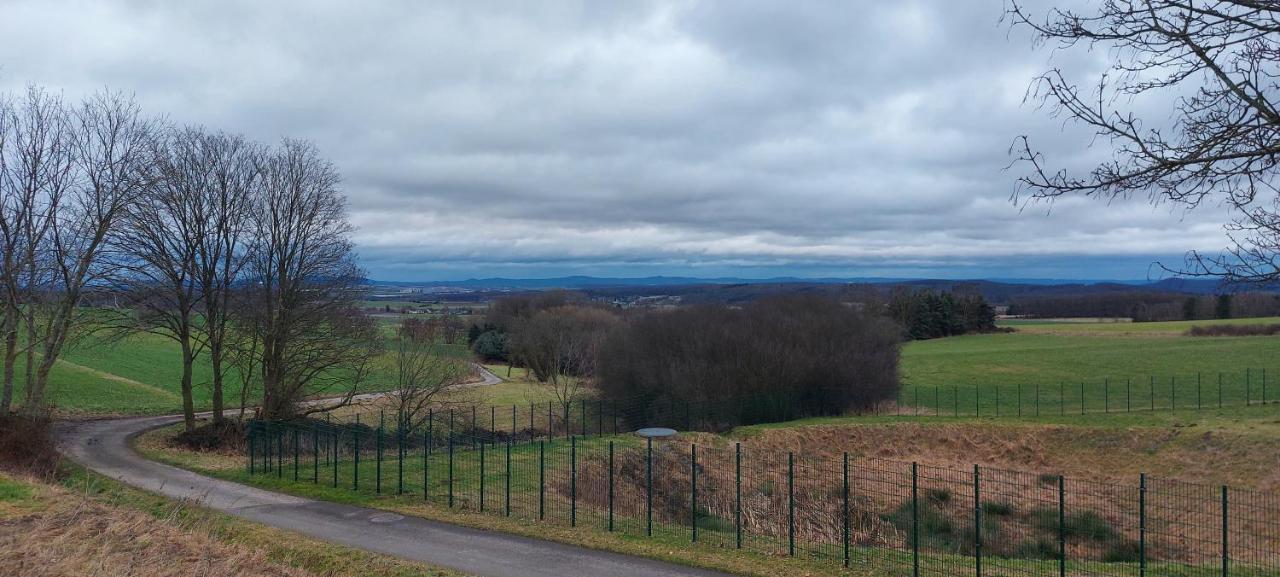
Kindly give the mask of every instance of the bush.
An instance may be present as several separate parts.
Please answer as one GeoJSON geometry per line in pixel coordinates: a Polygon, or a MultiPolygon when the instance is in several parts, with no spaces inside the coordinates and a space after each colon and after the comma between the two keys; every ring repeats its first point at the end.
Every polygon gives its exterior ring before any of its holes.
{"type": "Polygon", "coordinates": [[[1109,563],[1124,563],[1139,562],[1141,553],[1139,542],[1124,540],[1126,541],[1117,541],[1110,546],[1103,555],[1103,561],[1109,563]]]}
{"type": "Polygon", "coordinates": [[[1055,559],[1059,557],[1059,545],[1056,540],[1044,537],[1037,537],[1020,542],[1015,549],[1013,556],[1017,558],[1036,559],[1055,559]]]}
{"type": "MultiPolygon", "coordinates": [[[[1067,538],[1079,538],[1102,542],[1111,541],[1119,537],[1116,531],[1105,518],[1093,511],[1082,511],[1067,514],[1063,520],[1063,529],[1067,538]]],[[[1040,530],[1057,534],[1059,527],[1059,510],[1050,506],[1033,511],[1032,515],[1033,525],[1040,530]]]]}
{"type": "Polygon", "coordinates": [[[865,410],[895,397],[898,388],[897,367],[900,340],[898,328],[890,320],[832,300],[810,296],[791,296],[754,302],[741,308],[708,305],[647,313],[611,332],[600,349],[598,385],[604,399],[616,401],[628,425],[712,429],[814,416],[842,414],[852,410],[865,410]]]}
{"type": "Polygon", "coordinates": [[[985,501],[982,504],[982,510],[984,514],[999,516],[1007,516],[1013,513],[1013,507],[1008,502],[985,501]]]}
{"type": "Polygon", "coordinates": [[[926,490],[926,498],[930,501],[940,504],[944,504],[950,502],[951,498],[950,490],[933,488],[926,490]]]}
{"type": "Polygon", "coordinates": [[[243,451],[245,447],[246,432],[242,422],[234,419],[227,419],[218,424],[211,422],[197,427],[190,431],[183,431],[172,437],[172,443],[176,446],[186,449],[199,451],[222,450],[237,452],[243,451]]]}
{"type": "Polygon", "coordinates": [[[13,470],[28,473],[41,478],[50,478],[57,474],[60,458],[52,433],[52,421],[46,417],[32,417],[20,415],[0,415],[0,466],[13,470]]]}
{"type": "Polygon", "coordinates": [[[1193,326],[1186,332],[1186,336],[1201,337],[1244,336],[1272,336],[1280,334],[1280,324],[1249,324],[1239,325],[1226,324],[1222,325],[1211,325],[1193,326]]]}

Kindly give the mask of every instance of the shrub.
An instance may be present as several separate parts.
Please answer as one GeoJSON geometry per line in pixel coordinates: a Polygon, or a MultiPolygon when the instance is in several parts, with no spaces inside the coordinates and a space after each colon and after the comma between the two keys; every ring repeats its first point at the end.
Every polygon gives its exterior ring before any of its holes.
{"type": "Polygon", "coordinates": [[[869,409],[897,395],[897,368],[900,339],[897,327],[888,319],[831,300],[812,296],[792,296],[757,301],[741,308],[708,305],[647,313],[611,332],[600,350],[598,386],[605,400],[617,400],[628,425],[712,429],[869,409]]]}
{"type": "Polygon", "coordinates": [[[1140,544],[1134,541],[1125,540],[1113,543],[1106,551],[1103,555],[1103,561],[1109,563],[1125,563],[1136,562],[1140,560],[1140,544]]]}
{"type": "Polygon", "coordinates": [[[984,514],[999,516],[1007,516],[1013,513],[1013,507],[1008,502],[987,501],[982,502],[982,510],[984,514]]]}
{"type": "Polygon", "coordinates": [[[1186,335],[1196,337],[1246,336],[1272,336],[1280,334],[1280,324],[1247,324],[1241,325],[1231,324],[1194,326],[1187,330],[1186,335]]]}
{"type": "Polygon", "coordinates": [[[951,499],[951,494],[949,490],[933,488],[926,490],[926,498],[932,502],[942,504],[948,503],[951,499]]]}
{"type": "MultiPolygon", "coordinates": [[[[1088,539],[1101,542],[1115,540],[1118,536],[1115,530],[1105,518],[1093,511],[1082,511],[1065,514],[1062,527],[1067,538],[1088,539]]],[[[1039,530],[1057,534],[1059,527],[1059,510],[1050,506],[1033,511],[1032,516],[1033,525],[1039,530]]]]}
{"type": "MultiPolygon", "coordinates": [[[[923,543],[927,541],[934,545],[947,545],[958,546],[963,539],[962,535],[956,533],[955,526],[944,511],[926,500],[919,503],[919,509],[916,514],[919,524],[919,533],[923,543]]],[[[913,526],[912,502],[908,500],[886,516],[886,520],[906,534],[908,544],[912,544],[913,526]]]]}
{"type": "Polygon", "coordinates": [[[48,478],[57,474],[60,457],[52,433],[52,421],[46,417],[33,417],[21,415],[0,415],[0,466],[14,470],[29,473],[41,478],[48,478]]]}
{"type": "Polygon", "coordinates": [[[208,423],[197,427],[190,431],[182,431],[172,438],[173,444],[182,448],[199,451],[206,451],[219,449],[238,452],[243,451],[246,437],[243,423],[238,420],[227,419],[219,423],[208,423]]]}
{"type": "Polygon", "coordinates": [[[1036,537],[1027,540],[1021,541],[1014,551],[1013,556],[1018,558],[1035,559],[1055,559],[1059,557],[1059,545],[1055,540],[1045,537],[1036,537]]]}

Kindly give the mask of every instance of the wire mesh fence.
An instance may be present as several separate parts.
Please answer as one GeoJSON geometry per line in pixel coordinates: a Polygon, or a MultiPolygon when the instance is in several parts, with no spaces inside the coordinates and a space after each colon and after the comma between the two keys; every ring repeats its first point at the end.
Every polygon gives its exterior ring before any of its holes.
{"type": "Polygon", "coordinates": [[[1020,418],[1093,414],[1215,409],[1280,403],[1280,388],[1275,381],[1275,371],[1269,375],[1266,368],[1247,368],[1239,371],[1156,376],[1111,378],[1031,384],[944,385],[903,385],[892,408],[885,409],[902,416],[926,416],[1020,418]]]}
{"type": "Polygon", "coordinates": [[[602,415],[594,429],[538,436],[518,423],[503,434],[477,425],[468,410],[464,420],[455,411],[452,431],[433,417],[405,428],[385,420],[335,423],[318,420],[250,423],[246,465],[250,473],[338,487],[365,495],[409,495],[443,507],[541,523],[641,536],[674,544],[806,558],[835,567],[868,565],[904,575],[1280,575],[1280,504],[1274,495],[1142,476],[1127,484],[990,468],[955,469],[845,454],[834,458],[798,453],[752,450],[737,444],[698,445],[680,437],[658,440],[613,434],[602,415]]]}

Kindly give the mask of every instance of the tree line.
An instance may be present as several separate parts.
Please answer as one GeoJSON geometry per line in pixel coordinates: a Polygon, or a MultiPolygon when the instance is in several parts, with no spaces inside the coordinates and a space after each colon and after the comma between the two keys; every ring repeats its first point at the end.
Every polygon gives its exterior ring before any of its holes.
{"type": "Polygon", "coordinates": [[[1010,304],[1009,313],[1014,315],[1043,318],[1097,317],[1102,318],[1130,318],[1136,322],[1245,318],[1280,316],[1280,295],[1264,292],[1225,293],[1214,295],[1194,295],[1166,292],[1128,291],[1113,293],[1086,295],[1042,297],[1027,297],[1016,299],[1010,304]]]}
{"type": "Polygon", "coordinates": [[[34,85],[21,94],[0,96],[0,330],[3,341],[3,379],[0,416],[13,411],[18,382],[23,386],[22,412],[39,416],[49,409],[50,372],[63,350],[90,331],[147,332],[173,339],[181,348],[183,414],[188,430],[194,426],[193,363],[203,355],[212,367],[212,416],[216,423],[226,418],[229,375],[239,375],[241,407],[254,386],[259,389],[263,417],[285,418],[312,411],[298,403],[303,397],[325,391],[345,392],[347,400],[368,373],[377,332],[372,320],[355,310],[363,275],[357,264],[338,171],[311,143],[286,137],[272,147],[233,134],[197,126],[180,126],[144,113],[131,96],[103,90],[75,104],[34,85]]]}
{"type": "Polygon", "coordinates": [[[925,289],[915,290],[907,288],[898,288],[891,293],[886,306],[887,314],[902,326],[908,339],[919,340],[995,331],[995,310],[979,292],[934,291],[925,289]]]}
{"type": "Polygon", "coordinates": [[[817,295],[776,296],[741,305],[705,304],[666,310],[635,311],[610,308],[576,293],[551,291],[499,299],[492,304],[484,321],[472,326],[469,336],[476,355],[526,367],[535,378],[551,386],[565,414],[591,387],[604,399],[613,401],[629,424],[656,422],[666,413],[688,410],[699,426],[720,427],[866,409],[893,397],[897,387],[897,358],[903,330],[877,308],[817,295]],[[716,406],[715,412],[689,408],[716,406]]]}

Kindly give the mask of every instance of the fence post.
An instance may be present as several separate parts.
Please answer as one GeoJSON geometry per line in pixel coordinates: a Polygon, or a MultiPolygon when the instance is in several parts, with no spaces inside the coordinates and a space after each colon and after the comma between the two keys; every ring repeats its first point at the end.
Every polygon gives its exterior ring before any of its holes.
{"type": "Polygon", "coordinates": [[[295,427],[292,431],[293,451],[293,479],[296,483],[299,479],[299,465],[300,457],[299,453],[300,437],[300,433],[299,429],[295,427]]]}
{"type": "Polygon", "coordinates": [[[588,437],[587,414],[587,404],[585,399],[583,399],[580,406],[581,418],[581,433],[584,438],[588,437]]]}
{"type": "Polygon", "coordinates": [[[545,519],[545,440],[539,440],[539,496],[538,500],[539,506],[539,520],[545,519]]]}
{"type": "Polygon", "coordinates": [[[430,413],[428,413],[428,421],[426,421],[426,430],[422,431],[422,500],[431,500],[431,440],[431,428],[430,413]]]}
{"type": "Polygon", "coordinates": [[[479,509],[482,514],[485,510],[486,476],[485,463],[485,450],[487,442],[485,439],[480,439],[479,448],[479,509]]]}
{"type": "Polygon", "coordinates": [[[332,482],[333,488],[338,488],[338,463],[341,429],[335,429],[331,434],[332,439],[331,444],[332,460],[331,458],[332,470],[332,482]]]}
{"type": "Polygon", "coordinates": [[[912,552],[913,576],[919,577],[919,529],[918,506],[918,464],[913,461],[911,465],[912,517],[912,552]]]}
{"type": "Polygon", "coordinates": [[[1150,378],[1150,386],[1149,384],[1150,391],[1149,395],[1150,399],[1150,408],[1153,412],[1156,409],[1155,404],[1154,391],[1155,377],[1153,374],[1150,378]]]}
{"type": "Polygon", "coordinates": [[[1171,376],[1170,380],[1171,388],[1171,406],[1173,410],[1176,410],[1176,376],[1171,376]]]}
{"type": "Polygon", "coordinates": [[[1222,526],[1222,577],[1228,577],[1229,573],[1229,557],[1228,534],[1229,527],[1228,522],[1228,489],[1226,485],[1221,486],[1221,504],[1222,526]]]}
{"type": "Polygon", "coordinates": [[[1197,397],[1197,410],[1202,409],[1202,376],[1200,372],[1197,372],[1197,383],[1196,387],[1197,397]]]}
{"type": "Polygon", "coordinates": [[[1059,547],[1059,573],[1060,577],[1065,577],[1066,573],[1066,540],[1065,517],[1065,484],[1063,475],[1058,475],[1058,525],[1059,547]]]}
{"type": "Polygon", "coordinates": [[[256,429],[251,424],[247,437],[248,467],[248,471],[251,476],[255,473],[255,459],[256,437],[256,429]]]}
{"type": "Polygon", "coordinates": [[[1081,380],[1080,387],[1080,398],[1081,402],[1080,405],[1081,415],[1085,415],[1085,383],[1081,380]]]}
{"type": "Polygon", "coordinates": [[[608,476],[608,531],[612,532],[614,529],[614,442],[611,440],[608,445],[608,465],[609,469],[608,476]]]}
{"type": "Polygon", "coordinates": [[[313,484],[318,484],[319,466],[319,432],[318,425],[313,423],[312,425],[313,463],[313,484]]]}
{"type": "Polygon", "coordinates": [[[1126,413],[1131,412],[1131,379],[1126,377],[1126,413]]]}
{"type": "Polygon", "coordinates": [[[1059,391],[1060,393],[1060,416],[1065,414],[1065,383],[1060,381],[1059,391]]]}
{"type": "Polygon", "coordinates": [[[504,500],[505,516],[510,516],[511,512],[511,439],[509,438],[506,445],[505,466],[506,464],[505,481],[505,491],[504,500]]]}
{"type": "Polygon", "coordinates": [[[359,491],[359,472],[360,450],[360,418],[357,413],[356,420],[356,426],[353,430],[353,443],[354,449],[353,454],[353,489],[359,491]]]}
{"type": "Polygon", "coordinates": [[[1001,406],[1000,401],[1000,391],[1001,387],[998,383],[995,387],[995,416],[1000,418],[1000,410],[1001,406]]]}
{"type": "Polygon", "coordinates": [[[652,469],[652,437],[647,437],[646,454],[646,536],[652,536],[652,510],[653,492],[652,469]]]}
{"type": "Polygon", "coordinates": [[[513,404],[511,407],[511,427],[510,438],[514,438],[516,436],[517,422],[517,412],[516,405],[513,404]]]}
{"type": "Polygon", "coordinates": [[[696,451],[696,444],[690,444],[691,468],[690,467],[691,476],[691,506],[690,510],[691,516],[691,525],[692,529],[691,536],[691,541],[696,543],[697,539],[697,474],[696,451]]]}
{"type": "Polygon", "coordinates": [[[380,419],[379,426],[376,433],[376,440],[375,444],[376,450],[376,467],[375,469],[376,475],[375,493],[381,494],[382,473],[383,451],[383,441],[384,425],[382,413],[380,411],[380,419]]]}
{"type": "Polygon", "coordinates": [[[1251,406],[1251,369],[1246,366],[1246,406],[1251,406]]]}
{"type": "Polygon", "coordinates": [[[958,417],[958,386],[953,386],[953,416],[958,417]]]}
{"type": "MultiPolygon", "coordinates": [[[[577,470],[576,465],[576,436],[571,438],[571,523],[571,527],[576,527],[576,511],[577,483],[576,474],[577,470]]],[[[585,400],[583,406],[585,412],[585,400]]]]}
{"type": "Polygon", "coordinates": [[[1267,389],[1266,368],[1260,369],[1261,373],[1262,402],[1264,405],[1267,404],[1267,389]]]}
{"type": "Polygon", "coordinates": [[[1017,383],[1017,415],[1020,419],[1022,416],[1022,409],[1023,387],[1022,383],[1017,383]]]}
{"type": "Polygon", "coordinates": [[[403,423],[398,423],[397,430],[397,452],[398,456],[397,477],[397,495],[403,494],[404,482],[404,471],[405,451],[403,423]]]}
{"type": "Polygon", "coordinates": [[[973,469],[974,491],[974,533],[975,555],[975,573],[977,577],[982,577],[982,548],[981,525],[980,480],[979,466],[975,464],[973,469]]]}
{"type": "Polygon", "coordinates": [[[1220,371],[1218,374],[1218,389],[1217,393],[1218,399],[1218,408],[1222,409],[1223,399],[1223,375],[1220,371]]]}
{"type": "Polygon", "coordinates": [[[1104,379],[1104,413],[1109,413],[1109,377],[1104,379]]]}
{"type": "Polygon", "coordinates": [[[794,556],[795,550],[795,524],[794,513],[795,509],[794,494],[794,453],[788,451],[788,533],[789,555],[794,556]]]}
{"type": "Polygon", "coordinates": [[[1144,577],[1146,568],[1146,496],[1147,490],[1145,473],[1140,473],[1139,500],[1139,573],[1140,577],[1144,577]]]}
{"type": "Polygon", "coordinates": [[[848,452],[843,453],[842,473],[843,483],[842,499],[843,509],[842,513],[843,527],[843,566],[848,567],[850,563],[850,522],[849,499],[848,452]]]}
{"type": "Polygon", "coordinates": [[[447,499],[448,507],[452,508],[454,504],[454,436],[451,429],[448,440],[448,448],[447,499]]]}
{"type": "Polygon", "coordinates": [[[735,443],[735,538],[736,548],[740,549],[742,546],[742,518],[741,463],[741,443],[735,443]]]}
{"type": "Polygon", "coordinates": [[[1040,385],[1038,382],[1035,387],[1035,411],[1036,417],[1040,417],[1040,385]]]}

